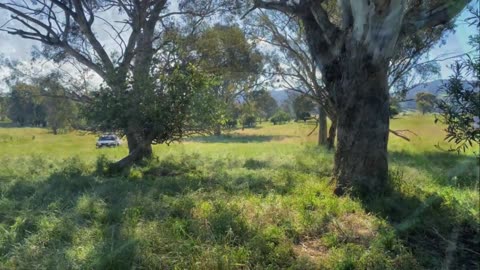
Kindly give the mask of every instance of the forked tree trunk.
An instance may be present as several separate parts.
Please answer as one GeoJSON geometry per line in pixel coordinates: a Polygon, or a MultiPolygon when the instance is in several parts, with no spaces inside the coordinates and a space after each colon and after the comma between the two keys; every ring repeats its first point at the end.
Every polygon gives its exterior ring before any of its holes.
{"type": "MultiPolygon", "coordinates": [[[[142,33],[138,37],[136,54],[134,59],[133,78],[133,84],[132,91],[135,94],[132,96],[139,100],[137,102],[141,103],[145,93],[154,87],[154,81],[150,73],[151,62],[154,53],[153,46],[153,37],[155,24],[150,24],[148,20],[144,20],[140,23],[144,24],[142,33]]],[[[128,125],[126,135],[128,143],[129,155],[117,162],[116,162],[114,166],[120,169],[130,166],[152,156],[152,143],[153,137],[146,135],[144,123],[145,119],[139,116],[136,112],[132,112],[129,116],[128,125]]]]}
{"type": "Polygon", "coordinates": [[[351,44],[340,60],[337,70],[341,76],[336,84],[341,86],[336,90],[339,94],[337,98],[337,147],[335,155],[334,176],[336,183],[336,194],[340,195],[350,191],[354,194],[363,196],[384,191],[387,183],[388,175],[387,147],[389,131],[389,98],[387,82],[387,61],[373,61],[371,56],[359,44],[351,44]]]}
{"type": "Polygon", "coordinates": [[[129,150],[129,154],[125,157],[117,162],[113,164],[113,169],[119,170],[125,168],[132,166],[132,165],[141,161],[152,157],[153,153],[151,144],[153,144],[151,140],[147,139],[142,134],[136,133],[131,132],[126,134],[128,145],[129,150]]]}
{"type": "Polygon", "coordinates": [[[323,146],[327,145],[327,115],[326,113],[320,105],[319,107],[319,127],[318,140],[318,144],[319,146],[323,146]]]}

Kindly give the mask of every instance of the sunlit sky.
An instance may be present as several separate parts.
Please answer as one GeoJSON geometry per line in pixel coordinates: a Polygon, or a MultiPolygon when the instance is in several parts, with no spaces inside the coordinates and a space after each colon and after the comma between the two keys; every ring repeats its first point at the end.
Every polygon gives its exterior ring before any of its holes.
{"type": "MultiPolygon", "coordinates": [[[[437,46],[427,55],[431,59],[438,57],[443,58],[450,56],[467,53],[473,49],[468,44],[468,36],[471,35],[478,30],[471,26],[468,26],[465,20],[469,15],[468,11],[464,11],[456,20],[457,27],[455,33],[452,33],[447,36],[445,45],[437,46]]],[[[14,59],[28,61],[31,57],[31,52],[34,45],[40,46],[39,42],[19,38],[19,37],[10,35],[4,32],[0,32],[0,53],[9,58],[14,59]]],[[[456,59],[450,59],[445,61],[440,62],[441,70],[441,75],[438,79],[444,79],[448,78],[451,72],[447,66],[451,65],[456,59]]],[[[0,13],[0,23],[4,22],[8,16],[6,12],[2,10],[0,13]]],[[[0,82],[0,88],[6,88],[1,86],[3,82],[0,82]]],[[[4,91],[7,89],[0,89],[0,91],[4,91]]]]}
{"type": "MultiPolygon", "coordinates": [[[[479,30],[472,26],[470,26],[465,22],[466,18],[470,17],[469,12],[465,10],[461,15],[457,18],[456,23],[457,26],[454,33],[448,34],[446,38],[446,45],[437,45],[434,49],[430,51],[429,56],[432,59],[437,57],[442,58],[447,58],[450,56],[455,56],[460,54],[464,54],[472,51],[472,47],[468,43],[468,37],[479,31],[479,30]]],[[[446,79],[452,74],[448,66],[458,59],[450,59],[440,62],[441,70],[441,79],[446,79]]]]}

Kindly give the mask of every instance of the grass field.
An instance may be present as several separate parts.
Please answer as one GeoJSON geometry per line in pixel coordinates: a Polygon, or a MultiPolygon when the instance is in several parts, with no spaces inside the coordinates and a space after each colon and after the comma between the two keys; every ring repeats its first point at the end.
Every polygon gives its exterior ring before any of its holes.
{"type": "Polygon", "coordinates": [[[433,116],[409,115],[392,120],[392,129],[413,131],[416,135],[405,133],[411,138],[410,142],[391,135],[389,144],[391,192],[375,195],[364,200],[334,196],[330,181],[333,153],[315,146],[316,134],[306,136],[315,125],[295,123],[278,126],[264,124],[256,128],[236,131],[221,137],[196,137],[169,146],[159,145],[154,147],[156,159],[117,175],[109,175],[106,169],[109,163],[126,155],[127,147],[95,150],[95,135],[76,131],[55,136],[45,129],[0,127],[0,269],[331,269],[480,269],[479,165],[473,151],[460,155],[438,150],[436,143],[446,149],[442,127],[433,123],[433,116]]]}

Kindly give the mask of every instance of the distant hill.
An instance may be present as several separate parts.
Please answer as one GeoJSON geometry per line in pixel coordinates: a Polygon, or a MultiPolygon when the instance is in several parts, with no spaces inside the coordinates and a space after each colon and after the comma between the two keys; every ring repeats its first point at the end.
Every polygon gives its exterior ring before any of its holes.
{"type": "MultiPolygon", "coordinates": [[[[415,100],[416,94],[422,92],[426,92],[430,93],[434,95],[438,98],[440,98],[445,95],[445,91],[444,91],[443,87],[447,82],[447,80],[437,80],[429,82],[418,84],[413,87],[409,90],[407,94],[406,99],[411,101],[402,102],[401,105],[403,110],[416,110],[416,104],[415,100]]],[[[272,97],[276,100],[280,106],[284,101],[288,99],[288,95],[289,91],[285,89],[279,90],[272,90],[271,93],[272,97]]]]}
{"type": "MultiPolygon", "coordinates": [[[[416,110],[416,105],[415,98],[417,93],[424,92],[430,93],[434,95],[438,98],[440,98],[445,95],[445,91],[443,88],[444,86],[447,82],[447,80],[437,80],[433,81],[416,85],[409,90],[406,96],[407,101],[401,103],[402,109],[407,110],[416,110]]],[[[465,88],[467,83],[468,82],[464,82],[465,88]]]]}
{"type": "Polygon", "coordinates": [[[415,98],[417,93],[424,92],[426,92],[434,95],[438,97],[439,97],[445,94],[443,87],[447,81],[448,80],[437,80],[433,81],[416,85],[409,90],[406,96],[407,101],[401,103],[402,109],[407,110],[416,110],[416,103],[415,98]]]}
{"type": "Polygon", "coordinates": [[[270,92],[272,96],[276,101],[278,105],[280,105],[284,103],[284,101],[288,99],[288,91],[284,89],[282,90],[274,90],[270,91],[270,92]]]}

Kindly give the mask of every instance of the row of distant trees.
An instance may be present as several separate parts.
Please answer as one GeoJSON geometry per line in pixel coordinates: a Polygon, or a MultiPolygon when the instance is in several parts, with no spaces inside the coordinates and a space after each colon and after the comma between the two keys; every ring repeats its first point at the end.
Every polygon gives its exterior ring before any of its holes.
{"type": "Polygon", "coordinates": [[[81,129],[86,127],[86,123],[81,113],[81,104],[69,98],[66,90],[58,81],[56,77],[58,74],[54,73],[37,80],[33,83],[17,83],[12,87],[10,92],[0,96],[0,120],[4,121],[8,118],[12,122],[20,126],[25,126],[50,127],[55,135],[62,130],[73,128],[74,129],[81,129]]]}
{"type": "MultiPolygon", "coordinates": [[[[58,73],[54,73],[36,79],[29,83],[18,82],[11,87],[11,92],[0,95],[0,120],[4,121],[8,119],[19,126],[49,127],[55,135],[61,130],[76,129],[92,129],[89,125],[89,114],[85,110],[85,105],[81,102],[72,99],[68,91],[62,84],[58,73]]],[[[229,110],[225,110],[227,116],[222,123],[220,129],[228,129],[240,127],[245,128],[254,127],[258,122],[269,121],[276,125],[283,124],[292,120],[299,121],[304,121],[315,118],[312,115],[316,108],[314,101],[303,95],[290,93],[285,101],[279,105],[276,100],[272,97],[271,92],[264,89],[245,91],[239,100],[233,100],[229,103],[222,104],[229,110]]]]}

